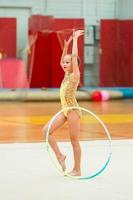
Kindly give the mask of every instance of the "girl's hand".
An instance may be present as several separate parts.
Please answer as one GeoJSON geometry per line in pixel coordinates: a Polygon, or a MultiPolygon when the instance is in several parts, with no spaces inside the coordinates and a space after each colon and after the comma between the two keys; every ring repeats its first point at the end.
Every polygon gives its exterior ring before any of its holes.
{"type": "Polygon", "coordinates": [[[79,36],[84,35],[84,30],[76,30],[78,31],[73,30],[73,38],[78,39],[79,36]]]}

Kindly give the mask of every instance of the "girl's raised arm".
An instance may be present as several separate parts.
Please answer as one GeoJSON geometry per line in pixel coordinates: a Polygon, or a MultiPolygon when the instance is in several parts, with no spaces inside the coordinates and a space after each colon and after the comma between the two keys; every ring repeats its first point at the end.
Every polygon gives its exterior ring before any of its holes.
{"type": "Polygon", "coordinates": [[[78,40],[79,36],[83,35],[84,33],[84,31],[82,30],[76,30],[78,31],[73,31],[73,39],[72,54],[72,59],[73,73],[75,79],[77,79],[80,75],[80,73],[78,63],[78,40]]]}
{"type": "Polygon", "coordinates": [[[68,47],[70,43],[72,40],[72,36],[71,35],[67,42],[65,39],[64,44],[64,46],[63,51],[60,62],[61,67],[62,66],[64,57],[66,57],[64,56],[68,54],[67,53],[68,47]]]}

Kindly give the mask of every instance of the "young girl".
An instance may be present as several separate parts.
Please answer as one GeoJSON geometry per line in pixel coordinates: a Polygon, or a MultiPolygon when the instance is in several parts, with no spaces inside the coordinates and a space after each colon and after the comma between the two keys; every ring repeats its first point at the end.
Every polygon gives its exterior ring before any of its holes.
{"type": "MultiPolygon", "coordinates": [[[[79,64],[78,51],[78,38],[85,33],[84,32],[83,30],[76,30],[78,31],[73,31],[73,35],[70,37],[68,41],[65,41],[64,47],[60,63],[65,73],[64,78],[61,84],[60,90],[60,94],[61,104],[62,108],[66,108],[74,106],[78,106],[78,104],[75,97],[77,88],[79,84],[80,78],[79,64]],[[73,41],[72,50],[72,54],[67,54],[68,47],[71,41],[73,41]]],[[[53,133],[56,129],[60,127],[67,121],[68,123],[70,138],[73,149],[74,163],[74,164],[73,168],[69,175],[76,176],[81,176],[81,165],[80,167],[81,159],[81,150],[79,142],[80,126],[80,117],[81,113],[80,110],[76,109],[71,109],[67,110],[66,110],[56,117],[56,119],[53,123],[50,130],[49,137],[49,143],[55,154],[64,172],[66,169],[65,161],[66,157],[67,156],[63,155],[58,146],[54,137],[53,133]]],[[[46,133],[48,126],[49,122],[43,127],[43,132],[46,133]]]]}

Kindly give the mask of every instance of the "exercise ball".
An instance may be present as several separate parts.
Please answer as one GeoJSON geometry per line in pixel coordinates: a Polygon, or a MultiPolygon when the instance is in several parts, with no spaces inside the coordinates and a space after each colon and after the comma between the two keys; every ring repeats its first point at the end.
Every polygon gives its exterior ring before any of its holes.
{"type": "Polygon", "coordinates": [[[92,100],[95,101],[101,101],[102,99],[102,95],[100,91],[94,91],[92,94],[92,100]]]}
{"type": "Polygon", "coordinates": [[[100,100],[105,101],[109,100],[110,96],[109,92],[107,91],[101,91],[102,99],[100,100]]]}

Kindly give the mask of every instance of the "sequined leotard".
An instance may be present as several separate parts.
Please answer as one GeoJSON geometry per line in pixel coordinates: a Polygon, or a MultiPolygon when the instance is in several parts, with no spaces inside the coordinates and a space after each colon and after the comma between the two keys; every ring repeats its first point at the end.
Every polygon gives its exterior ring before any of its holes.
{"type": "MultiPolygon", "coordinates": [[[[72,78],[70,73],[69,75],[65,75],[65,76],[61,84],[60,91],[60,96],[62,109],[64,108],[76,106],[76,107],[79,106],[76,99],[76,93],[79,82],[79,80],[75,81],[72,81],[72,78]]],[[[64,114],[67,118],[67,115],[70,110],[64,110],[64,114]]],[[[76,109],[75,111],[77,112],[80,117],[81,115],[81,111],[76,109]]]]}

